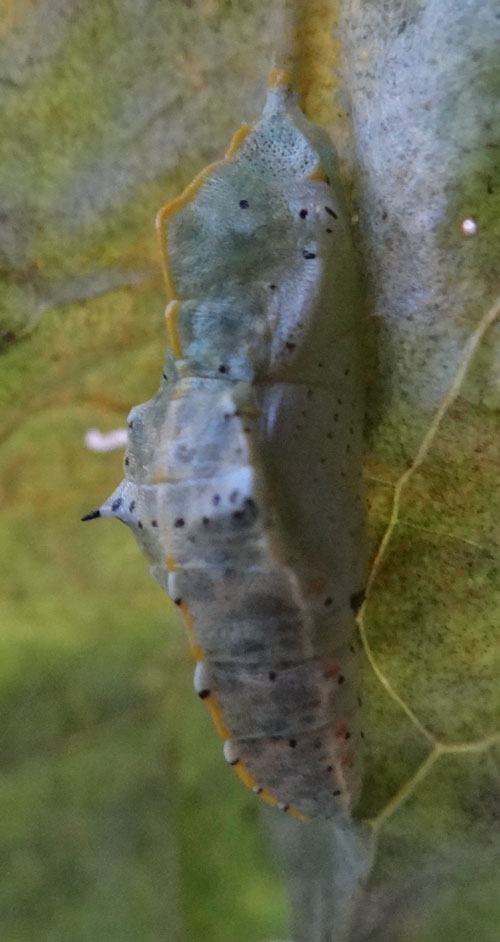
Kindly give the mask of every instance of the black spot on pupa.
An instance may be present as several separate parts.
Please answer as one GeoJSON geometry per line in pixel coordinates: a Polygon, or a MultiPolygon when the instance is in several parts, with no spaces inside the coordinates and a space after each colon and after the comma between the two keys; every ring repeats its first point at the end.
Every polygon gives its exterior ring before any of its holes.
{"type": "Polygon", "coordinates": [[[365,599],[365,594],[364,590],[361,590],[352,594],[350,598],[350,606],[355,615],[359,610],[365,599]]]}
{"type": "Polygon", "coordinates": [[[132,500],[129,505],[129,512],[132,513],[135,507],[135,500],[132,500]]]}
{"type": "Polygon", "coordinates": [[[180,606],[182,603],[182,598],[180,597],[178,597],[174,599],[174,604],[178,606],[180,606]]]}
{"type": "Polygon", "coordinates": [[[127,423],[129,429],[132,429],[134,424],[132,420],[127,423]]]}
{"type": "Polygon", "coordinates": [[[269,285],[270,289],[271,290],[276,290],[277,286],[275,284],[271,284],[269,285]]]}
{"type": "Polygon", "coordinates": [[[326,233],[330,234],[334,231],[330,228],[326,228],[326,233]]]}
{"type": "Polygon", "coordinates": [[[259,786],[255,788],[254,789],[255,793],[258,795],[262,794],[263,788],[259,786]]]}
{"type": "Polygon", "coordinates": [[[235,510],[232,515],[235,520],[239,520],[243,519],[245,515],[245,511],[243,510],[235,510]]]}
{"type": "Polygon", "coordinates": [[[319,749],[322,747],[322,743],[321,740],[316,740],[313,745],[315,749],[319,749]]]}
{"type": "Polygon", "coordinates": [[[151,521],[151,525],[153,528],[157,528],[158,527],[158,523],[155,519],[151,521]]]}
{"type": "Polygon", "coordinates": [[[337,797],[341,795],[341,791],[338,789],[337,789],[332,792],[333,797],[337,797]]]}
{"type": "Polygon", "coordinates": [[[296,345],[296,344],[291,342],[287,342],[286,344],[286,348],[291,351],[295,349],[296,345]]]}
{"type": "Polygon", "coordinates": [[[275,671],[270,671],[268,675],[270,681],[274,681],[276,679],[276,675],[277,676],[275,671]]]}
{"type": "Polygon", "coordinates": [[[325,175],[325,181],[327,185],[330,185],[330,177],[327,175],[325,175]]]}
{"type": "Polygon", "coordinates": [[[351,734],[348,730],[345,734],[345,740],[349,740],[351,738],[351,734]]]}
{"type": "Polygon", "coordinates": [[[243,199],[239,201],[239,204],[240,208],[245,209],[249,207],[249,203],[248,200],[244,199],[243,199]]]}
{"type": "Polygon", "coordinates": [[[185,523],[184,519],[182,518],[177,518],[174,522],[174,527],[176,528],[180,528],[184,527],[185,523]]]}
{"type": "Polygon", "coordinates": [[[338,218],[337,214],[335,212],[331,207],[327,206],[325,206],[325,211],[331,216],[336,219],[338,218]]]}
{"type": "Polygon", "coordinates": [[[328,765],[326,768],[327,773],[331,773],[333,771],[333,767],[332,765],[328,765]]]}
{"type": "Polygon", "coordinates": [[[218,370],[219,373],[223,374],[227,373],[228,369],[224,364],[220,364],[222,365],[219,365],[218,370]]]}
{"type": "Polygon", "coordinates": [[[210,524],[210,520],[208,517],[204,516],[202,519],[202,523],[204,526],[208,526],[210,524]]]}
{"type": "Polygon", "coordinates": [[[117,498],[113,503],[111,508],[113,512],[116,512],[120,507],[122,503],[122,498],[117,498]]]}
{"type": "Polygon", "coordinates": [[[299,213],[299,215],[301,219],[305,219],[307,217],[308,213],[307,209],[301,209],[299,213]]]}
{"type": "Polygon", "coordinates": [[[343,675],[341,673],[338,678],[338,685],[342,685],[344,683],[345,679],[343,675]]]}
{"type": "Polygon", "coordinates": [[[297,744],[297,743],[296,739],[290,739],[289,741],[289,745],[291,748],[295,748],[297,744]]]}
{"type": "Polygon", "coordinates": [[[239,495],[239,491],[237,490],[233,490],[230,495],[229,498],[230,503],[235,503],[239,495]]]}
{"type": "Polygon", "coordinates": [[[237,765],[240,761],[240,760],[241,759],[237,758],[233,760],[229,763],[232,767],[233,766],[237,765]]]}
{"type": "Polygon", "coordinates": [[[198,694],[199,698],[201,699],[205,699],[210,696],[210,690],[208,689],[202,689],[198,694]]]}
{"type": "Polygon", "coordinates": [[[325,606],[328,607],[332,605],[333,601],[332,597],[329,596],[325,598],[324,603],[325,606]]]}
{"type": "Polygon", "coordinates": [[[303,258],[307,260],[311,260],[316,258],[316,254],[307,250],[303,249],[302,254],[303,258]]]}
{"type": "Polygon", "coordinates": [[[137,524],[138,528],[141,529],[143,528],[143,525],[141,521],[138,521],[137,524]]]}
{"type": "Polygon", "coordinates": [[[214,496],[212,498],[212,504],[215,506],[217,506],[220,502],[221,499],[219,494],[214,494],[214,496]]]}

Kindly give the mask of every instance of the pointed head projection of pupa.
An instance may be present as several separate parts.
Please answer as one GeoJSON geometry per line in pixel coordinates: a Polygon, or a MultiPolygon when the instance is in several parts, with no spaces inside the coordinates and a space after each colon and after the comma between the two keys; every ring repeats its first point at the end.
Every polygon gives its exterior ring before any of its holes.
{"type": "Polygon", "coordinates": [[[242,286],[276,284],[285,264],[294,268],[308,246],[302,243],[304,223],[298,215],[298,202],[308,198],[311,182],[319,172],[324,186],[338,177],[336,157],[326,133],[312,124],[302,115],[288,86],[279,85],[269,89],[262,117],[225,159],[207,168],[162,218],[163,231],[161,235],[165,241],[172,287],[177,297],[204,298],[220,297],[242,286]]]}
{"type": "Polygon", "coordinates": [[[98,508],[82,517],[83,521],[92,520],[98,518],[114,518],[124,523],[131,528],[141,548],[152,562],[162,551],[162,540],[156,520],[151,521],[151,515],[147,511],[143,497],[133,481],[125,479],[118,486],[108,499],[98,508]]]}
{"type": "Polygon", "coordinates": [[[134,525],[135,521],[134,514],[135,502],[137,489],[133,483],[124,479],[108,499],[98,508],[84,515],[80,520],[85,521],[101,518],[109,517],[118,519],[130,526],[134,525]]]}

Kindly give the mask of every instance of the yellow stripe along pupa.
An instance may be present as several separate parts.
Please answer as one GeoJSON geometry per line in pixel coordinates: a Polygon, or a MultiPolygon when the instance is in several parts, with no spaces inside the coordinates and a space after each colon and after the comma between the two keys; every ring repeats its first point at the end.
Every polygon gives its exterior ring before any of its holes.
{"type": "Polygon", "coordinates": [[[113,516],[127,523],[152,561],[151,571],[181,611],[195,660],[195,690],[208,706],[224,742],[224,755],[243,781],[270,803],[302,818],[333,818],[350,812],[360,789],[360,734],[353,619],[364,585],[363,514],[360,479],[362,411],[359,353],[360,316],[357,281],[347,211],[343,201],[334,150],[326,133],[303,116],[286,73],[274,73],[262,115],[252,128],[238,131],[225,158],[204,170],[183,193],[160,212],[158,222],[171,300],[166,312],[170,346],[162,385],[155,398],[131,410],[124,480],[99,509],[84,517],[113,516]]]}

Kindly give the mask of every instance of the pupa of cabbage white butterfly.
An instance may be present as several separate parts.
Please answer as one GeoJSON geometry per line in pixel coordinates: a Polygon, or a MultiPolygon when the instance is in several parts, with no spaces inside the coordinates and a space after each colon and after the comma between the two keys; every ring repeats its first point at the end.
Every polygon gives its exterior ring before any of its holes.
{"type": "Polygon", "coordinates": [[[350,812],[360,789],[360,735],[354,632],[364,582],[363,515],[360,478],[362,410],[359,349],[360,309],[348,218],[340,187],[336,157],[328,135],[302,115],[286,73],[273,72],[261,119],[237,132],[224,159],[203,170],[180,196],[159,212],[158,223],[171,299],[166,312],[169,348],[161,389],[153,399],[131,410],[124,480],[101,507],[82,519],[113,516],[128,524],[152,562],[151,571],[175,603],[185,623],[195,663],[194,690],[208,706],[224,743],[224,756],[244,782],[269,803],[300,817],[333,818],[350,812]]]}

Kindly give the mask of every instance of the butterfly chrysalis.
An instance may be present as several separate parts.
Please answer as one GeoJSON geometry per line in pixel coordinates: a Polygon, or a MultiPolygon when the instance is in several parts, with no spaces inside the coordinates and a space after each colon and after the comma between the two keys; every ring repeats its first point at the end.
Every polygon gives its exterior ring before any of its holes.
{"type": "Polygon", "coordinates": [[[238,131],[225,158],[209,167],[158,214],[170,299],[166,314],[170,348],[159,394],[131,411],[124,481],[99,509],[86,517],[113,516],[127,523],[152,561],[152,573],[176,604],[185,623],[195,663],[195,691],[209,707],[224,742],[224,755],[243,781],[266,801],[299,816],[329,818],[347,813],[358,797],[360,777],[359,718],[353,621],[364,583],[363,516],[360,482],[362,410],[359,355],[360,314],[348,216],[341,192],[335,154],[326,133],[303,117],[286,74],[274,73],[262,116],[253,127],[238,131]]]}

